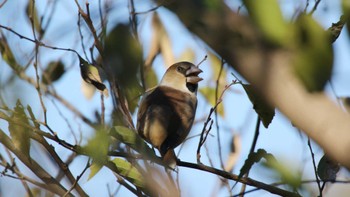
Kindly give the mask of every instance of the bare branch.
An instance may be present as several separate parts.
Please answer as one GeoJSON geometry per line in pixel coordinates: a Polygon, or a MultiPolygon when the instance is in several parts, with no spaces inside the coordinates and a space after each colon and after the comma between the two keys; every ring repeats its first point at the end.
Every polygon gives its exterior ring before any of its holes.
{"type": "Polygon", "coordinates": [[[198,170],[204,171],[218,175],[224,177],[224,178],[236,181],[252,186],[260,188],[269,192],[275,194],[282,196],[298,197],[300,196],[299,194],[280,189],[280,188],[270,185],[248,178],[239,178],[238,175],[235,175],[228,172],[224,171],[211,167],[200,164],[196,164],[187,162],[185,162],[178,160],[176,165],[180,166],[198,170]]]}
{"type": "Polygon", "coordinates": [[[1,143],[18,157],[30,170],[44,182],[45,182],[47,186],[47,190],[48,190],[58,195],[63,195],[66,193],[66,189],[58,182],[48,173],[35,161],[31,159],[31,158],[27,156],[14,146],[14,145],[9,137],[0,129],[0,139],[1,143]]]}

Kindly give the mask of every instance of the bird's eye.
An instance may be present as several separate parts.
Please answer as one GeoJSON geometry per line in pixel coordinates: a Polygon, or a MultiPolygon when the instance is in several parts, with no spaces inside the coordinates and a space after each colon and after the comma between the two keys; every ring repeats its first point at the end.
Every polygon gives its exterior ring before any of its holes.
{"type": "Polygon", "coordinates": [[[177,71],[183,73],[184,72],[184,68],[180,66],[178,68],[177,66],[177,71]]]}

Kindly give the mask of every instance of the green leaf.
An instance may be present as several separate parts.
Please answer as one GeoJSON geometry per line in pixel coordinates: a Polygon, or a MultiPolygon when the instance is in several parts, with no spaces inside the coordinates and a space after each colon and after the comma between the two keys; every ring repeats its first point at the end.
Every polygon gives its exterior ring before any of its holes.
{"type": "Polygon", "coordinates": [[[24,108],[19,99],[17,102],[13,112],[10,118],[8,129],[12,138],[13,144],[25,154],[29,157],[30,151],[30,134],[31,130],[27,127],[25,126],[30,126],[29,121],[25,113],[24,108]]]}
{"type": "Polygon", "coordinates": [[[103,165],[106,161],[107,163],[108,157],[109,141],[110,139],[108,133],[103,129],[99,129],[101,130],[96,130],[95,135],[90,139],[88,141],[87,145],[83,146],[82,148],[85,153],[91,157],[94,161],[100,165],[103,165]]]}
{"type": "Polygon", "coordinates": [[[145,88],[146,90],[154,87],[157,86],[158,82],[158,78],[155,72],[153,67],[151,66],[148,66],[144,67],[145,84],[145,88]]]}
{"type": "Polygon", "coordinates": [[[248,96],[252,104],[254,109],[262,121],[265,128],[269,128],[268,127],[272,120],[275,114],[275,108],[271,107],[266,103],[260,95],[256,94],[251,86],[252,85],[243,84],[242,85],[248,96]]]}
{"type": "Polygon", "coordinates": [[[154,161],[160,161],[160,159],[156,156],[154,152],[146,143],[137,133],[137,132],[125,127],[121,126],[114,126],[110,131],[110,135],[114,137],[138,152],[154,161]]]}
{"type": "Polygon", "coordinates": [[[320,160],[318,164],[317,171],[318,176],[319,176],[322,181],[329,181],[334,182],[336,179],[337,174],[340,168],[339,164],[328,158],[327,155],[324,155],[320,160]]]}
{"type": "Polygon", "coordinates": [[[33,3],[36,1],[30,0],[29,0],[27,5],[26,8],[26,15],[28,18],[28,20],[34,23],[34,27],[36,31],[40,34],[44,33],[43,32],[43,29],[41,27],[41,20],[39,18],[37,10],[35,4],[33,8],[33,3]]]}
{"type": "Polygon", "coordinates": [[[61,78],[62,74],[63,75],[65,71],[64,63],[63,65],[62,61],[53,61],[51,62],[50,62],[44,71],[41,78],[42,78],[42,82],[45,84],[51,84],[51,83],[56,81],[61,78]]]}
{"type": "MultiPolygon", "coordinates": [[[[216,90],[215,88],[207,87],[202,87],[204,88],[200,88],[199,91],[204,97],[206,100],[206,101],[210,103],[210,105],[215,106],[216,104],[215,98],[216,90]]],[[[224,111],[223,103],[222,103],[217,106],[217,111],[223,118],[225,114],[224,111]]],[[[218,96],[220,95],[220,91],[218,89],[218,96]]]]}
{"type": "Polygon", "coordinates": [[[346,22],[348,32],[350,35],[350,1],[348,0],[342,0],[342,8],[344,15],[344,19],[346,22]]]}
{"type": "Polygon", "coordinates": [[[111,68],[111,73],[118,80],[116,85],[120,87],[128,102],[128,106],[130,111],[132,112],[136,109],[138,102],[140,94],[141,96],[142,91],[139,75],[140,67],[142,63],[142,49],[139,43],[133,36],[130,30],[130,26],[128,25],[120,24],[115,27],[112,30],[107,36],[104,45],[104,63],[108,64],[109,68],[111,68]]]}
{"type": "Polygon", "coordinates": [[[291,168],[278,162],[272,154],[268,153],[267,153],[262,157],[264,157],[266,161],[264,164],[267,167],[277,172],[283,182],[284,182],[293,188],[293,190],[296,190],[301,187],[301,177],[300,173],[296,172],[291,170],[291,168]]]}
{"type": "Polygon", "coordinates": [[[237,177],[241,178],[244,174],[248,173],[254,164],[257,163],[267,154],[265,150],[259,148],[257,152],[253,152],[249,154],[247,159],[246,159],[244,164],[240,170],[239,176],[237,177]]]}
{"type": "Polygon", "coordinates": [[[90,169],[90,173],[88,179],[88,181],[92,178],[102,169],[103,165],[102,165],[98,162],[92,162],[91,166],[89,167],[90,169]]]}
{"type": "Polygon", "coordinates": [[[290,42],[291,35],[290,33],[290,29],[289,25],[285,22],[277,0],[243,0],[244,3],[253,21],[257,26],[263,34],[266,40],[275,45],[284,45],[289,44],[286,42],[290,42]]]}
{"type": "Polygon", "coordinates": [[[2,56],[2,58],[14,71],[19,72],[20,72],[22,68],[21,67],[18,63],[14,56],[12,51],[4,35],[2,35],[2,37],[0,39],[0,52],[2,56]]]}
{"type": "Polygon", "coordinates": [[[311,92],[316,91],[322,91],[327,81],[330,79],[332,71],[333,63],[333,49],[331,43],[331,37],[311,16],[302,14],[297,18],[296,23],[296,46],[295,51],[296,55],[294,67],[294,70],[297,76],[308,90],[311,92]]]}
{"type": "Polygon", "coordinates": [[[113,161],[113,162],[117,168],[117,171],[118,169],[120,175],[121,175],[136,186],[140,188],[145,188],[145,181],[141,173],[129,162],[125,160],[119,158],[115,158],[113,161]]]}
{"type": "Polygon", "coordinates": [[[152,28],[153,32],[151,40],[150,52],[148,57],[147,58],[146,63],[151,62],[148,60],[154,60],[155,57],[160,53],[162,56],[166,67],[174,63],[175,61],[174,54],[172,50],[171,41],[165,27],[160,18],[157,12],[155,12],[152,17],[152,28]]]}
{"type": "Polygon", "coordinates": [[[35,116],[30,106],[28,104],[27,106],[27,110],[30,116],[35,127],[38,128],[40,127],[40,125],[36,120],[35,116]]]}

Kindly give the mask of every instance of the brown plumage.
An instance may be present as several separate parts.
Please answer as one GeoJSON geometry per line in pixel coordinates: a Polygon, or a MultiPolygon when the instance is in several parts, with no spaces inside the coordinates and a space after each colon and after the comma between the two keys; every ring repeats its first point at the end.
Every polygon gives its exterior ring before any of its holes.
{"type": "Polygon", "coordinates": [[[176,157],[173,150],[175,148],[184,141],[191,129],[194,120],[197,104],[197,100],[196,95],[198,86],[198,82],[203,79],[197,76],[202,71],[190,62],[180,62],[169,67],[158,86],[145,93],[141,101],[137,119],[137,128],[139,135],[156,148],[158,149],[166,165],[173,165],[176,161],[176,157]]]}

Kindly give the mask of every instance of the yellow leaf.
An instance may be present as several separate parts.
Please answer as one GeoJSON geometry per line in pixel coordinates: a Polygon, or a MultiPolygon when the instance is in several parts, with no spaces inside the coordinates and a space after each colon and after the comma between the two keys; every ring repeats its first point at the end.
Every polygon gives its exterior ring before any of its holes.
{"type": "Polygon", "coordinates": [[[331,76],[333,65],[333,49],[331,43],[331,37],[312,17],[308,15],[302,14],[297,18],[295,26],[296,26],[295,53],[296,53],[294,65],[294,70],[297,76],[309,91],[322,91],[325,85],[331,76]]]}
{"type": "Polygon", "coordinates": [[[125,160],[119,158],[115,158],[113,161],[113,162],[116,166],[120,174],[136,186],[142,188],[144,188],[146,184],[144,179],[140,172],[129,162],[125,160]]]}
{"type": "Polygon", "coordinates": [[[177,61],[185,61],[194,62],[195,57],[195,53],[193,49],[191,48],[186,48],[180,55],[178,59],[177,57],[177,61]]]}
{"type": "Polygon", "coordinates": [[[169,37],[164,26],[161,21],[158,14],[155,12],[153,16],[152,21],[153,34],[151,46],[152,46],[151,50],[152,54],[155,54],[155,52],[160,52],[163,57],[165,64],[165,66],[169,66],[173,64],[175,61],[171,45],[171,42],[169,37]]]}
{"type": "Polygon", "coordinates": [[[88,181],[92,178],[102,169],[103,165],[101,165],[101,164],[97,162],[96,164],[96,162],[92,162],[91,166],[90,167],[90,173],[88,179],[88,181]]]}
{"type": "Polygon", "coordinates": [[[101,165],[102,165],[108,160],[108,156],[109,140],[108,132],[103,129],[99,129],[101,130],[96,130],[95,135],[90,139],[88,141],[87,145],[84,146],[83,149],[94,161],[95,162],[101,165]]]}
{"type": "Polygon", "coordinates": [[[29,157],[30,149],[30,134],[31,130],[25,126],[30,126],[29,121],[25,113],[24,108],[20,101],[21,100],[18,100],[14,109],[14,111],[10,118],[11,118],[11,121],[9,121],[9,125],[8,127],[10,134],[12,138],[13,144],[25,154],[29,157]]]}

